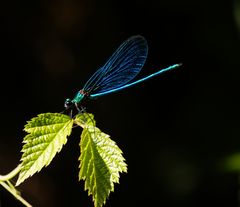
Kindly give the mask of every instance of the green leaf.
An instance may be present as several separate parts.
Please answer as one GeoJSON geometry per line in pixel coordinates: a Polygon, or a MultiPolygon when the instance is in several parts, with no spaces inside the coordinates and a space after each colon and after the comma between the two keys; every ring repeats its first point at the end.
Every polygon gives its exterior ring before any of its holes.
{"type": "Polygon", "coordinates": [[[85,128],[86,124],[87,125],[95,126],[96,124],[95,120],[94,119],[94,115],[90,113],[81,113],[77,115],[74,121],[75,121],[77,125],[82,126],[80,127],[85,128]]]}
{"type": "Polygon", "coordinates": [[[31,119],[25,126],[24,130],[30,134],[26,135],[23,141],[24,145],[22,150],[23,154],[21,159],[22,163],[21,164],[22,166],[16,185],[18,185],[26,179],[31,176],[35,173],[40,171],[43,167],[49,165],[52,160],[58,151],[59,152],[62,148],[62,147],[67,141],[67,136],[69,136],[71,132],[73,121],[69,116],[63,114],[55,113],[47,113],[43,114],[39,114],[37,117],[31,119]]]}
{"type": "Polygon", "coordinates": [[[85,190],[88,190],[88,194],[92,195],[95,207],[101,207],[105,202],[111,191],[114,191],[114,183],[119,183],[120,172],[127,172],[127,166],[124,157],[122,156],[122,152],[118,147],[114,141],[110,139],[110,136],[100,131],[100,129],[94,126],[95,121],[93,119],[93,115],[85,113],[77,116],[75,121],[84,128],[81,137],[80,146],[81,154],[79,158],[80,162],[79,180],[85,180],[85,190]]]}

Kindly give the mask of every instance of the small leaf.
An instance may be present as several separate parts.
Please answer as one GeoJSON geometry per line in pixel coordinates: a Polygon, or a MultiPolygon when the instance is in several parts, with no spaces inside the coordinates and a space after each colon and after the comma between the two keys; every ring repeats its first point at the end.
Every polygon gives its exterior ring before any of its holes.
{"type": "Polygon", "coordinates": [[[81,113],[77,115],[75,119],[76,124],[82,127],[83,128],[85,128],[86,125],[90,125],[95,126],[96,124],[95,120],[94,119],[94,115],[90,113],[81,113]]]}
{"type": "Polygon", "coordinates": [[[44,166],[48,166],[58,151],[59,153],[62,147],[67,141],[67,136],[69,136],[71,132],[73,121],[70,117],[63,114],[55,113],[46,113],[44,114],[40,114],[36,117],[31,119],[25,126],[24,130],[30,134],[26,135],[23,141],[24,145],[22,150],[23,154],[21,159],[22,163],[22,168],[19,175],[16,185],[18,185],[26,179],[31,176],[35,173],[40,171],[44,166]]]}
{"type": "Polygon", "coordinates": [[[93,120],[93,115],[84,113],[83,115],[76,117],[79,119],[83,118],[85,120],[81,120],[81,124],[84,128],[81,137],[80,146],[81,154],[79,159],[80,161],[80,165],[79,180],[85,180],[85,190],[88,190],[88,194],[93,196],[94,206],[97,207],[102,207],[110,193],[110,191],[114,191],[114,183],[119,183],[120,172],[127,172],[127,166],[124,159],[122,155],[122,151],[118,147],[114,141],[110,139],[110,136],[100,131],[100,129],[89,123],[93,120]]]}

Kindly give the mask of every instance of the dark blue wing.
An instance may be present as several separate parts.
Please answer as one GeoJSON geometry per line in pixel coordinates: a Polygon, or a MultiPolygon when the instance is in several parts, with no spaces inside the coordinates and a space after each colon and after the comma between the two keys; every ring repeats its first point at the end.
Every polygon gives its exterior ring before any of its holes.
{"type": "Polygon", "coordinates": [[[143,37],[138,35],[139,36],[133,36],[128,39],[123,43],[120,46],[110,58],[105,65],[95,72],[85,85],[83,89],[86,92],[95,96],[95,98],[98,94],[115,89],[124,85],[133,79],[140,71],[144,64],[147,57],[148,46],[146,41],[143,37]]]}

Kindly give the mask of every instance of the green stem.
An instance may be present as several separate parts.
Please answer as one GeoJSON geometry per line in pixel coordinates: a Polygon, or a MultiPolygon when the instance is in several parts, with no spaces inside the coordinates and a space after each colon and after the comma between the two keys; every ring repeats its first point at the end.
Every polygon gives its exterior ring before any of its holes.
{"type": "Polygon", "coordinates": [[[9,185],[2,181],[0,181],[0,185],[1,185],[9,192],[18,200],[27,207],[32,207],[32,205],[28,203],[25,199],[20,196],[15,188],[14,189],[9,186],[9,185]]]}
{"type": "Polygon", "coordinates": [[[3,181],[10,180],[11,179],[19,173],[21,169],[21,164],[19,164],[16,168],[6,175],[0,175],[0,182],[3,181]]]}
{"type": "Polygon", "coordinates": [[[16,168],[9,173],[5,175],[0,175],[0,185],[1,185],[9,192],[18,200],[24,205],[27,207],[32,207],[32,205],[27,202],[24,198],[22,198],[20,194],[12,184],[10,181],[10,179],[11,179],[17,175],[20,171],[22,166],[21,165],[20,163],[16,168]]]}

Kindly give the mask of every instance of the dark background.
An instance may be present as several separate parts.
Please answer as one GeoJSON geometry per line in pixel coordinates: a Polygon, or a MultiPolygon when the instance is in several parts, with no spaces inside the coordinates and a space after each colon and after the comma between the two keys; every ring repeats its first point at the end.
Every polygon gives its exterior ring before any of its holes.
{"type": "MultiPolygon", "coordinates": [[[[239,104],[240,46],[239,42],[240,26],[240,1],[209,0],[195,1],[190,0],[130,1],[65,0],[51,1],[10,1],[1,5],[0,11],[1,15],[0,64],[1,110],[0,165],[2,175],[9,172],[19,163],[22,139],[26,134],[22,131],[26,121],[40,113],[62,111],[65,98],[72,98],[88,79],[107,59],[124,40],[133,35],[140,34],[147,39],[149,46],[149,55],[140,77],[176,63],[183,63],[182,67],[123,91],[100,98],[87,104],[88,112],[94,113],[98,126],[112,137],[123,151],[128,165],[128,174],[121,174],[120,185],[116,185],[115,192],[111,194],[106,206],[155,206],[174,207],[207,206],[238,206],[239,181],[238,174],[240,162],[236,157],[240,151],[239,112],[239,104]]],[[[36,207],[93,206],[91,199],[83,189],[83,182],[78,182],[78,166],[80,129],[74,129],[73,135],[68,139],[68,143],[48,167],[19,186],[23,196],[36,207]]],[[[0,193],[1,206],[22,206],[11,195],[1,188],[0,193]]]]}

